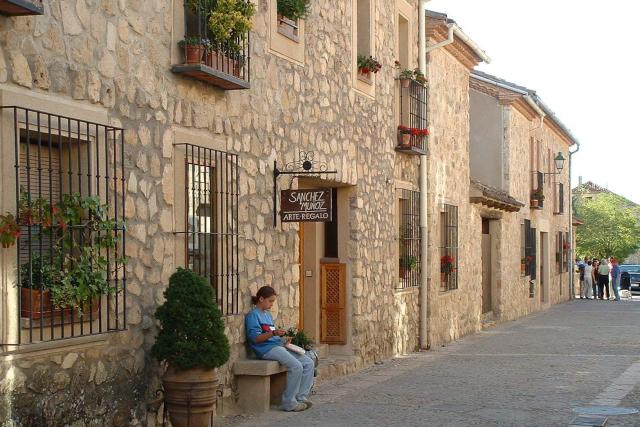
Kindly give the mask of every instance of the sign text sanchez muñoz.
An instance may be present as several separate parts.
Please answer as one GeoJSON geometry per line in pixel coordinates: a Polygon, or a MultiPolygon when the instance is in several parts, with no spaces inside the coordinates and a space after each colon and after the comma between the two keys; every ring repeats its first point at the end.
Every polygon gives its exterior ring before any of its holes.
{"type": "Polygon", "coordinates": [[[332,219],[332,198],[331,189],[306,189],[302,190],[285,190],[281,191],[281,203],[280,214],[282,222],[330,222],[332,219]]]}

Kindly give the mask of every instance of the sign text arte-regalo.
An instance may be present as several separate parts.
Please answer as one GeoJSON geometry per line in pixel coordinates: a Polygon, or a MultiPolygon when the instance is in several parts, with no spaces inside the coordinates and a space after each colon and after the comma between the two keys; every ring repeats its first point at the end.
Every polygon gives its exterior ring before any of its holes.
{"type": "Polygon", "coordinates": [[[332,221],[332,189],[305,189],[303,190],[285,190],[281,191],[281,203],[280,214],[282,222],[328,222],[332,221]]]}

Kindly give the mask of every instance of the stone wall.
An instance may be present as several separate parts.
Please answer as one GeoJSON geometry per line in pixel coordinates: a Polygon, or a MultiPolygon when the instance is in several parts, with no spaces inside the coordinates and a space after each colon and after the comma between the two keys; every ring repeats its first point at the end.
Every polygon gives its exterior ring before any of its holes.
{"type": "Polygon", "coordinates": [[[429,82],[430,94],[428,108],[430,139],[429,173],[428,177],[429,193],[429,231],[429,293],[428,310],[429,344],[433,347],[479,330],[481,305],[480,293],[481,279],[481,266],[478,262],[479,241],[467,238],[481,228],[479,217],[473,217],[469,199],[470,172],[469,159],[469,69],[445,50],[439,49],[428,53],[427,78],[429,82]],[[444,203],[458,206],[458,289],[446,292],[440,292],[440,215],[444,203]]]}
{"type": "MultiPolygon", "coordinates": [[[[37,353],[25,347],[18,356],[1,355],[1,393],[8,397],[0,402],[0,421],[20,425],[128,425],[147,419],[145,403],[158,386],[159,365],[147,355],[155,334],[154,310],[163,300],[163,291],[178,262],[175,233],[180,213],[176,211],[176,161],[174,142],[189,140],[240,155],[240,313],[226,317],[226,332],[232,344],[232,358],[220,371],[226,402],[233,402],[231,363],[244,355],[243,313],[249,310],[249,298],[261,285],[274,285],[280,293],[274,315],[281,324],[295,325],[299,315],[298,225],[271,226],[273,160],[281,164],[295,160],[299,150],[315,150],[317,159],[339,172],[327,185],[353,186],[349,207],[348,257],[353,281],[351,330],[353,353],[365,363],[417,348],[417,291],[394,292],[397,274],[397,252],[396,199],[393,178],[416,183],[417,158],[396,153],[394,99],[398,84],[393,78],[395,19],[394,2],[375,2],[376,57],[385,65],[376,78],[376,99],[360,95],[351,88],[351,1],[314,2],[306,28],[306,63],[303,67],[268,52],[267,1],[259,0],[252,39],[251,90],[228,92],[171,73],[173,3],[165,0],[147,3],[136,0],[53,0],[45,3],[45,15],[37,17],[0,18],[0,84],[49,95],[53,103],[93,105],[108,111],[109,123],[125,128],[125,157],[128,276],[128,331],[104,336],[96,343],[80,341],[74,349],[53,345],[37,353]]],[[[461,153],[465,144],[454,143],[461,153]]]]}

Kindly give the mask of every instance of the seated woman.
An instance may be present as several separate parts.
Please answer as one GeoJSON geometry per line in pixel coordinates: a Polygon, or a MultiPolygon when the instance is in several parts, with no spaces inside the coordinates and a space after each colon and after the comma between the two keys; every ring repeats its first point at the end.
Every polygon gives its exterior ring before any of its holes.
{"type": "Polygon", "coordinates": [[[281,337],[285,336],[286,331],[282,329],[276,329],[271,315],[269,311],[275,302],[277,295],[274,289],[269,286],[263,286],[258,291],[256,295],[252,297],[252,303],[256,306],[245,316],[245,325],[247,341],[258,357],[262,359],[277,361],[288,368],[286,387],[282,397],[282,410],[299,412],[309,408],[313,405],[308,399],[313,382],[314,363],[309,357],[289,351],[284,346],[290,339],[281,337]]]}

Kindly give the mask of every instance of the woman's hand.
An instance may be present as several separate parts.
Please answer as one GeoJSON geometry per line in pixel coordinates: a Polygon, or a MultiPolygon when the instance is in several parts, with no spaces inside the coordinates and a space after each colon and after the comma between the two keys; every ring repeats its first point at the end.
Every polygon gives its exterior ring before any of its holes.
{"type": "Polygon", "coordinates": [[[279,336],[284,336],[286,333],[286,331],[282,329],[276,329],[273,331],[274,335],[279,336]]]}

